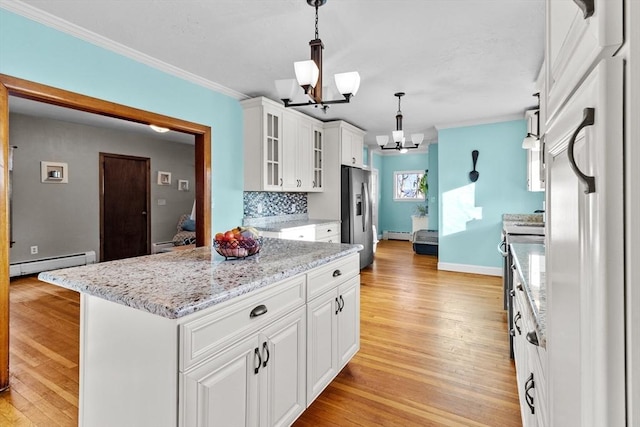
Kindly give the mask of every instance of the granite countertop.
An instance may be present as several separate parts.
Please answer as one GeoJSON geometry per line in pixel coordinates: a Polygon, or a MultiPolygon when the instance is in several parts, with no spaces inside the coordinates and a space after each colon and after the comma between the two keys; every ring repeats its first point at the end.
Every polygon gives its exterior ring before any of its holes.
{"type": "Polygon", "coordinates": [[[38,279],[66,288],[98,297],[168,318],[176,319],[288,278],[361,250],[361,245],[309,242],[264,238],[260,253],[242,260],[226,260],[210,247],[204,247],[126,259],[40,273],[38,279]]]}
{"type": "Polygon", "coordinates": [[[536,234],[545,235],[545,225],[542,214],[503,214],[502,221],[503,231],[508,234],[536,234]]]}
{"type": "Polygon", "coordinates": [[[546,347],[546,294],[545,271],[545,248],[543,244],[512,243],[511,247],[516,267],[521,277],[527,298],[532,310],[538,335],[538,341],[542,347],[546,347]]]}

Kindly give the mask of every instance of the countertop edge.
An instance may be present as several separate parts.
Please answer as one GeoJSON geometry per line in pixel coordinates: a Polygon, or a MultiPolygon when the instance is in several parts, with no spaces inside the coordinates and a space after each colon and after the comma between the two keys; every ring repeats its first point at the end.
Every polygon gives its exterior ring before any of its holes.
{"type": "MultiPolygon", "coordinates": [[[[84,281],[71,280],[56,274],[65,270],[57,270],[38,273],[38,279],[64,288],[100,298],[109,301],[170,319],[177,319],[193,313],[198,312],[229,300],[269,286],[273,284],[294,276],[307,273],[309,271],[338,259],[357,253],[363,249],[362,245],[352,245],[325,257],[301,264],[294,265],[280,272],[263,277],[257,280],[249,281],[231,289],[204,300],[174,308],[135,298],[124,296],[120,294],[105,292],[105,286],[97,285],[84,281]]],[[[166,253],[153,256],[171,255],[176,253],[166,253]]]]}

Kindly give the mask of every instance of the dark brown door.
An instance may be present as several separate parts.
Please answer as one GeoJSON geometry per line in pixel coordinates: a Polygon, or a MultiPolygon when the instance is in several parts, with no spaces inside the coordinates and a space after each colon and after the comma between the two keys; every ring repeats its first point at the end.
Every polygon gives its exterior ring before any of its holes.
{"type": "Polygon", "coordinates": [[[100,153],[101,215],[101,261],[107,261],[150,254],[150,220],[149,216],[150,198],[150,159],[146,158],[100,153]]]}

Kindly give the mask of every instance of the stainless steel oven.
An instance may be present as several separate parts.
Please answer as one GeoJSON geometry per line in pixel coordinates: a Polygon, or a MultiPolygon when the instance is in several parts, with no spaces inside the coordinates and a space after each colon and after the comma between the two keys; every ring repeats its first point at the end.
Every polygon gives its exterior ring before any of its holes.
{"type": "Polygon", "coordinates": [[[529,243],[544,244],[544,227],[516,224],[503,227],[502,237],[498,249],[504,259],[503,266],[503,305],[505,310],[507,310],[508,330],[510,353],[510,357],[513,358],[513,304],[512,300],[513,294],[513,283],[512,268],[514,261],[510,248],[510,244],[515,243],[529,243]]]}

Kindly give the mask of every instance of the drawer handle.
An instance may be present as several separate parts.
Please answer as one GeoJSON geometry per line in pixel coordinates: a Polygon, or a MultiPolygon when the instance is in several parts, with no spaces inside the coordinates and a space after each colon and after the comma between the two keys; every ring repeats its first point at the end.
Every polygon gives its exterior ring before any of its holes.
{"type": "Polygon", "coordinates": [[[526,336],[527,341],[536,346],[539,346],[539,343],[537,335],[535,331],[531,331],[527,333],[526,336]]]}
{"type": "Polygon", "coordinates": [[[342,275],[341,271],[338,269],[336,269],[333,273],[333,277],[338,277],[342,275]]]}
{"type": "Polygon", "coordinates": [[[575,4],[576,3],[583,13],[584,20],[590,17],[594,14],[595,10],[594,0],[574,0],[575,4]]]}
{"type": "Polygon", "coordinates": [[[252,318],[260,316],[265,314],[268,310],[266,306],[262,304],[254,308],[250,313],[250,318],[252,318]]]}
{"type": "Polygon", "coordinates": [[[327,233],[329,233],[333,231],[331,229],[327,229],[327,233]]]}
{"type": "Polygon", "coordinates": [[[523,291],[524,289],[523,290],[523,286],[520,282],[517,286],[517,288],[519,291],[523,291]]]}

